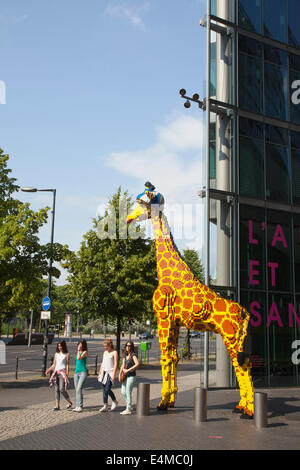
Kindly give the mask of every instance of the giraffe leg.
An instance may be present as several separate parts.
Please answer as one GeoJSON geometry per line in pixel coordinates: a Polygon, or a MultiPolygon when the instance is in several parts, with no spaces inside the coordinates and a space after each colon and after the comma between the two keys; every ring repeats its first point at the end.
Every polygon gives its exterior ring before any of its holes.
{"type": "Polygon", "coordinates": [[[174,331],[174,335],[171,342],[171,359],[172,357],[170,376],[170,382],[171,393],[169,398],[168,407],[174,407],[175,402],[178,389],[177,384],[177,366],[179,358],[178,359],[177,349],[179,334],[179,328],[175,326],[174,331]]]}
{"type": "Polygon", "coordinates": [[[169,404],[174,405],[175,398],[177,390],[176,384],[176,355],[174,351],[176,352],[178,338],[178,334],[173,317],[173,306],[174,302],[173,293],[171,289],[164,286],[164,291],[157,289],[158,295],[154,295],[153,307],[156,314],[157,320],[158,332],[161,354],[161,361],[163,385],[161,391],[162,398],[156,409],[163,410],[168,408],[169,404]]]}
{"type": "Polygon", "coordinates": [[[236,408],[239,411],[249,417],[253,417],[254,411],[254,392],[251,374],[251,370],[249,358],[246,356],[244,363],[240,366],[238,359],[238,354],[235,352],[230,355],[232,359],[232,363],[235,370],[240,389],[240,401],[236,408]]]}

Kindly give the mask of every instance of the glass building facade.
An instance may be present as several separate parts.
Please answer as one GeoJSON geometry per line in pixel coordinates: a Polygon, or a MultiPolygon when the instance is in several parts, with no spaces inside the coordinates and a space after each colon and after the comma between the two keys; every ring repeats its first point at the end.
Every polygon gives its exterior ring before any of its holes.
{"type": "MultiPolygon", "coordinates": [[[[225,282],[217,275],[217,290],[240,302],[251,314],[248,346],[253,366],[254,386],[287,386],[300,385],[300,26],[300,0],[212,0],[210,15],[211,32],[210,37],[209,77],[210,83],[210,154],[210,169],[211,212],[210,220],[217,228],[221,242],[230,249],[230,268],[225,282]],[[213,204],[224,206],[224,197],[228,206],[230,236],[227,240],[220,221],[222,217],[213,204]],[[227,131],[227,146],[228,174],[224,184],[224,147],[218,140],[223,141],[227,131]],[[228,114],[220,117],[213,107],[223,108],[228,114]],[[224,86],[231,91],[224,95],[224,86]]],[[[218,264],[222,262],[224,252],[219,251],[217,255],[218,264]]]]}

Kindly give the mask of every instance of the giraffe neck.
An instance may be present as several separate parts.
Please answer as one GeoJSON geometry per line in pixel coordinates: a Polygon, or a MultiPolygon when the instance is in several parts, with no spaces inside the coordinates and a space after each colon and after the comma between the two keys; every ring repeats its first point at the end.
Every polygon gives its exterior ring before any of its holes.
{"type": "Polygon", "coordinates": [[[152,215],[152,223],[155,240],[157,263],[157,270],[158,280],[160,280],[164,277],[166,277],[166,272],[171,270],[170,275],[175,271],[180,271],[182,276],[185,274],[194,275],[188,265],[182,258],[177,248],[172,235],[165,215],[161,213],[158,215],[152,215]]]}

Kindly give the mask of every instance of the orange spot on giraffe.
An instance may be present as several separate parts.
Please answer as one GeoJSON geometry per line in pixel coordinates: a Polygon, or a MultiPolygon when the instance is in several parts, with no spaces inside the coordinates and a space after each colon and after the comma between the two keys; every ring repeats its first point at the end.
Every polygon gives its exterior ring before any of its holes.
{"type": "Polygon", "coordinates": [[[165,276],[170,276],[171,274],[171,270],[170,269],[166,269],[162,272],[162,276],[167,277],[165,276]]]}
{"type": "Polygon", "coordinates": [[[225,333],[225,334],[230,335],[234,335],[236,331],[233,324],[228,320],[226,320],[222,323],[221,327],[225,333]]]}
{"type": "Polygon", "coordinates": [[[168,268],[167,267],[167,262],[164,260],[163,260],[159,263],[159,267],[162,269],[168,268]]]}
{"type": "Polygon", "coordinates": [[[184,299],[183,302],[183,307],[187,309],[190,309],[192,306],[192,300],[188,299],[184,299]]]}
{"type": "Polygon", "coordinates": [[[193,297],[193,292],[191,289],[187,290],[186,296],[187,295],[189,297],[193,297]]]}
{"type": "Polygon", "coordinates": [[[226,304],[224,299],[219,299],[215,302],[214,306],[216,311],[224,311],[222,312],[226,311],[226,304]]]}
{"type": "Polygon", "coordinates": [[[172,283],[175,288],[178,289],[182,288],[184,286],[183,282],[182,282],[178,280],[174,280],[172,283]]]}

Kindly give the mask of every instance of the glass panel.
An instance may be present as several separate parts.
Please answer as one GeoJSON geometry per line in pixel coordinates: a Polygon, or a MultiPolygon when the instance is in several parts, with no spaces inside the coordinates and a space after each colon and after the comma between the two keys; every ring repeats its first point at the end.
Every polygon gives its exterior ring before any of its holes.
{"type": "Polygon", "coordinates": [[[238,6],[239,26],[248,30],[253,31],[260,33],[262,32],[261,5],[261,0],[239,0],[238,6]]]}
{"type": "Polygon", "coordinates": [[[266,179],[267,199],[282,202],[290,203],[290,168],[287,148],[266,143],[266,179]]]}
{"type": "Polygon", "coordinates": [[[292,148],[296,148],[300,149],[300,132],[292,131],[290,131],[291,139],[291,144],[292,148]]]}
{"type": "Polygon", "coordinates": [[[267,339],[267,322],[266,295],[258,292],[241,291],[241,304],[247,309],[251,316],[251,317],[248,329],[248,335],[245,343],[246,345],[246,352],[251,354],[250,355],[252,366],[251,372],[254,386],[268,386],[268,362],[267,339]]]}
{"type": "Polygon", "coordinates": [[[296,369],[292,362],[292,344],[295,337],[293,313],[294,308],[293,297],[292,295],[269,294],[269,301],[268,323],[269,329],[270,357],[270,386],[281,385],[296,385],[296,369]]]}
{"type": "Polygon", "coordinates": [[[264,61],[283,66],[287,66],[287,60],[288,56],[286,52],[280,49],[266,45],[264,45],[264,61]]]}
{"type": "Polygon", "coordinates": [[[240,136],[240,147],[239,151],[240,155],[240,194],[263,199],[265,198],[264,185],[264,146],[263,141],[248,138],[240,136]]]}
{"type": "Polygon", "coordinates": [[[239,54],[239,106],[244,109],[255,112],[262,113],[263,111],[263,86],[262,59],[251,57],[244,54],[239,54]]]}
{"type": "Polygon", "coordinates": [[[292,150],[292,175],[293,195],[293,203],[297,205],[300,205],[300,151],[292,150]]]}
{"type": "Polygon", "coordinates": [[[287,42],[287,32],[286,5],[286,0],[264,0],[264,34],[269,37],[277,40],[283,42],[287,42]]]}
{"type": "Polygon", "coordinates": [[[240,117],[239,122],[239,131],[240,135],[244,135],[245,136],[263,140],[264,138],[264,124],[260,122],[253,120],[245,118],[240,117]]]}
{"type": "Polygon", "coordinates": [[[300,293],[300,215],[294,215],[293,229],[294,231],[294,260],[295,290],[300,293]]]}
{"type": "Polygon", "coordinates": [[[269,210],[267,214],[268,226],[267,230],[268,248],[268,289],[274,291],[293,291],[293,268],[292,247],[291,224],[292,223],[291,214],[282,212],[269,210]]]}
{"type": "Polygon", "coordinates": [[[292,46],[296,47],[300,47],[300,30],[299,25],[300,9],[300,5],[299,0],[289,0],[288,3],[288,21],[289,23],[288,28],[289,44],[292,46]]]}
{"type": "Polygon", "coordinates": [[[290,90],[291,95],[290,106],[290,118],[291,122],[298,124],[300,124],[300,84],[299,79],[300,81],[300,75],[299,71],[290,70],[290,90]]]}
{"type": "Polygon", "coordinates": [[[287,68],[274,65],[269,63],[265,63],[265,113],[270,116],[283,120],[288,120],[288,114],[287,85],[288,82],[287,77],[287,68]]]}
{"type": "Polygon", "coordinates": [[[264,209],[262,209],[241,205],[240,208],[240,282],[241,288],[260,289],[266,289],[266,271],[265,248],[265,216],[264,209]]]}
{"type": "Polygon", "coordinates": [[[263,49],[262,43],[258,41],[240,34],[239,37],[238,44],[239,48],[239,52],[245,53],[245,54],[257,57],[262,57],[262,53],[263,49]]]}
{"type": "Polygon", "coordinates": [[[289,138],[287,129],[281,128],[266,124],[265,129],[265,136],[266,142],[270,142],[276,144],[287,146],[289,142],[288,139],[289,138]]]}

